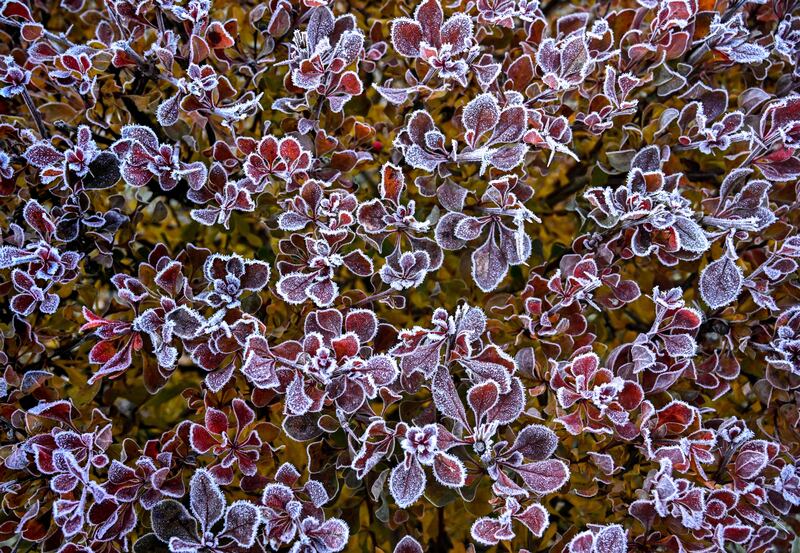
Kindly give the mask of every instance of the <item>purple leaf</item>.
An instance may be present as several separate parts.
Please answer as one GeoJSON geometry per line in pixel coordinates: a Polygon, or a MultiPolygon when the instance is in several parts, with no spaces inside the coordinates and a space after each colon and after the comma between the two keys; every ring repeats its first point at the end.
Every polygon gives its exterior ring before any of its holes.
{"type": "Polygon", "coordinates": [[[721,258],[710,263],[701,274],[699,283],[701,296],[708,306],[714,309],[733,303],[740,294],[743,282],[742,271],[730,257],[726,255],[721,258]]]}
{"type": "Polygon", "coordinates": [[[448,453],[438,452],[434,459],[433,468],[434,476],[439,483],[451,488],[457,488],[461,487],[465,484],[466,476],[466,470],[462,462],[456,457],[448,453]]]}
{"type": "Polygon", "coordinates": [[[239,500],[231,504],[225,515],[225,520],[222,535],[232,538],[237,544],[243,547],[251,547],[255,542],[256,534],[260,521],[259,509],[253,504],[247,501],[239,500]]]}
{"type": "Polygon", "coordinates": [[[423,548],[416,539],[410,536],[405,536],[398,542],[394,549],[393,553],[423,553],[423,548]]]}
{"type": "Polygon", "coordinates": [[[540,503],[533,503],[521,513],[514,516],[521,522],[537,537],[541,537],[546,529],[549,525],[549,515],[545,508],[540,503]]]}
{"type": "Polygon", "coordinates": [[[519,465],[512,468],[519,473],[530,490],[537,494],[543,495],[554,492],[564,485],[569,478],[569,470],[563,461],[551,459],[552,460],[539,461],[527,464],[519,465]]]}
{"type": "Polygon", "coordinates": [[[535,424],[527,426],[520,431],[511,450],[521,453],[525,458],[533,460],[543,460],[549,458],[554,452],[558,444],[558,437],[553,431],[542,425],[535,424]]]}
{"type": "Polygon", "coordinates": [[[418,500],[422,495],[425,489],[426,481],[425,473],[418,461],[414,458],[410,462],[406,461],[402,462],[393,469],[390,476],[389,486],[391,494],[400,508],[407,508],[418,500]]]}
{"type": "Polygon", "coordinates": [[[190,481],[190,506],[193,514],[200,521],[203,533],[208,531],[216,522],[222,518],[225,507],[225,500],[219,487],[212,475],[205,469],[197,469],[190,481]]]}
{"type": "Polygon", "coordinates": [[[500,117],[500,111],[497,101],[493,95],[489,93],[483,93],[468,103],[463,111],[462,120],[465,130],[465,140],[470,147],[474,149],[480,137],[492,130],[498,124],[500,117]]]}
{"type": "Polygon", "coordinates": [[[508,266],[507,261],[496,241],[494,235],[490,235],[484,244],[474,251],[472,255],[472,273],[473,279],[480,289],[484,292],[490,292],[496,288],[504,278],[508,271],[508,266]]]}

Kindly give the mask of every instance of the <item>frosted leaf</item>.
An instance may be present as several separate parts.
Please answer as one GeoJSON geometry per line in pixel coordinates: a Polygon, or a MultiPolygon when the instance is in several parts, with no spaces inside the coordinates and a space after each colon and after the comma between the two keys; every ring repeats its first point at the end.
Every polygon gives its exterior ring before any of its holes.
{"type": "Polygon", "coordinates": [[[26,204],[23,210],[23,217],[28,225],[42,236],[46,236],[55,231],[55,225],[52,221],[47,211],[35,200],[29,200],[26,204]]]}
{"type": "Polygon", "coordinates": [[[483,292],[490,292],[496,288],[504,278],[508,272],[508,266],[507,261],[496,241],[494,235],[490,235],[486,242],[472,253],[472,276],[474,281],[483,292]]]}
{"type": "Polygon", "coordinates": [[[664,344],[668,354],[672,357],[678,359],[694,357],[697,346],[693,338],[687,334],[675,334],[663,336],[664,344]]]}
{"type": "Polygon", "coordinates": [[[673,319],[669,325],[671,329],[680,329],[693,330],[699,327],[702,322],[702,314],[698,311],[692,308],[682,307],[673,315],[673,319]]]}
{"type": "Polygon", "coordinates": [[[741,451],[737,456],[734,465],[734,472],[736,476],[744,481],[749,481],[757,477],[764,469],[769,461],[765,452],[755,449],[741,451]]]}
{"type": "Polygon", "coordinates": [[[307,296],[319,307],[326,307],[330,306],[339,294],[339,289],[337,284],[330,280],[324,280],[313,283],[307,287],[306,292],[307,296]]]}
{"type": "Polygon", "coordinates": [[[192,339],[199,335],[205,324],[205,319],[196,311],[184,305],[182,305],[169,312],[166,316],[166,320],[173,325],[172,331],[174,335],[182,339],[192,339]]]}
{"type": "Polygon", "coordinates": [[[292,232],[302,230],[311,220],[307,217],[291,211],[289,212],[285,212],[280,215],[278,221],[279,228],[284,231],[288,231],[292,232]]]}
{"type": "MultiPolygon", "coordinates": [[[[458,333],[467,333],[470,340],[477,340],[483,335],[486,330],[487,318],[483,310],[478,307],[468,307],[465,305],[462,311],[462,315],[458,320],[458,333]]],[[[489,350],[488,346],[484,351],[489,350]]],[[[495,349],[494,351],[500,351],[495,349]]]]}
{"type": "MultiPolygon", "coordinates": [[[[522,164],[528,149],[525,144],[515,144],[491,150],[489,150],[486,156],[484,165],[488,164],[503,171],[510,171],[522,164]]],[[[554,146],[554,152],[559,151],[575,157],[569,150],[561,145],[556,143],[554,146]]],[[[481,173],[486,168],[482,166],[481,173]]]]}
{"type": "Polygon", "coordinates": [[[410,536],[405,536],[398,542],[394,549],[393,553],[423,553],[423,548],[416,539],[410,536]]]}
{"type": "Polygon", "coordinates": [[[431,383],[431,390],[435,406],[442,414],[458,422],[467,427],[466,413],[454,385],[451,375],[445,366],[440,365],[436,370],[431,383]]]}
{"type": "Polygon", "coordinates": [[[392,21],[391,34],[391,42],[394,49],[402,56],[412,58],[420,56],[420,44],[423,39],[422,32],[422,27],[415,21],[409,18],[401,17],[392,21]]]}
{"type": "Polygon", "coordinates": [[[469,192],[467,189],[451,181],[447,181],[440,186],[439,186],[436,192],[437,199],[442,206],[449,211],[455,211],[457,212],[463,210],[465,200],[469,192]]]}
{"type": "Polygon", "coordinates": [[[725,306],[735,301],[741,292],[743,281],[742,271],[730,257],[726,255],[721,258],[710,263],[701,274],[699,282],[701,296],[708,306],[715,309],[725,306]]]}
{"type": "Polygon", "coordinates": [[[465,51],[469,48],[473,35],[472,19],[466,13],[456,13],[445,22],[441,29],[441,40],[443,44],[448,44],[452,46],[451,55],[456,55],[465,51]]]}
{"type": "Polygon", "coordinates": [[[478,63],[474,63],[471,68],[475,75],[481,88],[481,90],[485,92],[491,85],[495,83],[502,69],[502,65],[498,63],[494,63],[491,55],[485,54],[478,63]]]}
{"type": "Polygon", "coordinates": [[[306,539],[310,538],[313,540],[311,550],[318,551],[332,552],[334,553],[343,550],[347,544],[349,537],[349,527],[345,522],[337,518],[332,518],[322,522],[311,516],[309,516],[302,521],[300,527],[300,532],[306,539]]]}
{"type": "Polygon", "coordinates": [[[334,16],[330,9],[324,6],[313,8],[310,15],[307,30],[308,42],[312,50],[324,39],[331,35],[334,29],[334,16]]]}
{"type": "Polygon", "coordinates": [[[311,499],[312,503],[317,507],[321,507],[330,501],[328,493],[322,484],[316,480],[310,480],[304,485],[304,490],[311,499]]]}
{"type": "Polygon", "coordinates": [[[203,426],[196,423],[193,423],[190,430],[189,439],[190,445],[193,450],[199,453],[204,453],[213,447],[219,445],[219,441],[203,426]]]}
{"type": "Polygon", "coordinates": [[[534,503],[528,507],[521,513],[514,516],[521,522],[537,537],[541,537],[549,525],[549,515],[545,508],[540,503],[534,503]]]}
{"type": "Polygon", "coordinates": [[[225,515],[225,521],[222,535],[232,538],[237,544],[243,547],[251,547],[255,542],[256,534],[260,521],[260,514],[258,508],[253,504],[244,500],[239,500],[231,504],[225,515]]]}
{"type": "Polygon", "coordinates": [[[372,357],[366,362],[365,371],[369,371],[368,375],[374,384],[378,386],[388,386],[395,381],[399,373],[396,361],[393,357],[381,354],[372,357]]]}
{"type": "Polygon", "coordinates": [[[153,281],[160,287],[173,295],[177,295],[179,289],[179,285],[183,280],[182,267],[182,263],[178,261],[171,261],[160,270],[153,281]]]}
{"type": "MultiPolygon", "coordinates": [[[[278,469],[275,474],[275,480],[280,483],[286,486],[292,486],[300,480],[301,474],[294,465],[288,462],[284,462],[278,469]]],[[[267,490],[265,488],[264,496],[262,497],[267,498],[266,494],[267,490]]],[[[266,498],[261,502],[267,504],[266,498]]]]}
{"type": "Polygon", "coordinates": [[[153,531],[161,542],[167,543],[174,538],[190,541],[197,539],[197,523],[182,504],[172,499],[166,499],[156,504],[151,511],[151,523],[153,531]]]}
{"type": "Polygon", "coordinates": [[[0,246],[0,269],[3,269],[12,267],[23,262],[28,253],[24,250],[11,246],[0,246]]]}
{"type": "Polygon", "coordinates": [[[678,400],[674,400],[658,411],[658,420],[657,427],[665,426],[670,432],[679,433],[691,424],[695,417],[695,409],[684,402],[678,400]]]}
{"type": "Polygon", "coordinates": [[[464,127],[466,131],[465,138],[470,147],[474,148],[481,136],[490,131],[498,124],[500,116],[500,111],[497,101],[493,95],[489,93],[483,93],[468,103],[463,110],[462,121],[464,127]]]}
{"type": "Polygon", "coordinates": [[[409,118],[406,129],[411,140],[414,144],[421,145],[425,143],[425,134],[437,128],[431,115],[426,110],[418,110],[413,112],[409,118]]]}
{"type": "Polygon", "coordinates": [[[543,460],[549,458],[554,452],[558,444],[558,437],[553,431],[543,425],[535,424],[523,428],[517,436],[513,446],[512,450],[520,453],[525,457],[532,460],[543,460]]]}
{"type": "Polygon", "coordinates": [[[377,465],[390,451],[393,447],[394,442],[394,438],[391,431],[387,427],[385,421],[378,419],[371,422],[360,439],[362,446],[355,456],[352,461],[351,466],[356,472],[358,478],[361,479],[377,465]],[[369,441],[372,437],[376,438],[374,442],[369,441]]]}
{"type": "Polygon", "coordinates": [[[464,241],[457,238],[455,234],[455,230],[461,222],[467,217],[461,213],[449,212],[442,217],[438,221],[435,231],[435,236],[437,244],[441,247],[447,250],[456,250],[462,248],[466,245],[464,241]]]}
{"type": "Polygon", "coordinates": [[[174,125],[178,120],[180,113],[180,94],[175,94],[175,95],[163,101],[158,107],[156,111],[156,116],[157,120],[162,127],[168,127],[174,125]]]}
{"type": "Polygon", "coordinates": [[[64,156],[53,147],[49,142],[41,141],[31,146],[25,151],[24,156],[28,163],[40,169],[49,167],[63,161],[64,156]]]}
{"type": "Polygon", "coordinates": [[[290,273],[281,277],[277,284],[277,291],[283,300],[291,304],[298,304],[302,303],[307,299],[307,295],[306,291],[311,283],[311,278],[301,273],[290,273]]]}
{"type": "Polygon", "coordinates": [[[563,486],[569,478],[569,470],[563,461],[551,459],[512,467],[522,478],[529,489],[535,493],[542,495],[554,492],[563,486]]]}
{"type": "Polygon", "coordinates": [[[465,484],[466,476],[466,470],[463,464],[458,458],[451,454],[442,452],[438,452],[434,458],[433,467],[433,472],[436,479],[439,483],[447,487],[454,488],[460,488],[465,484]]]}
{"type": "Polygon", "coordinates": [[[218,208],[209,208],[207,209],[191,209],[190,214],[191,218],[199,223],[208,226],[212,226],[218,222],[228,224],[223,217],[222,219],[223,212],[218,208]]]}
{"type": "Polygon", "coordinates": [[[496,519],[489,517],[481,517],[473,523],[470,533],[472,538],[479,543],[486,546],[490,546],[498,544],[502,539],[512,539],[516,536],[511,529],[510,524],[503,525],[496,519]]]}
{"type": "Polygon", "coordinates": [[[313,400],[305,393],[305,381],[302,375],[296,374],[294,378],[287,388],[285,400],[285,411],[287,414],[298,415],[306,414],[313,404],[313,400]]]}
{"type": "Polygon", "coordinates": [[[67,400],[59,400],[51,402],[41,402],[27,411],[27,414],[66,423],[71,424],[72,420],[72,403],[67,400]]]}
{"type": "Polygon", "coordinates": [[[622,525],[614,524],[603,528],[595,535],[594,546],[597,553],[627,553],[627,531],[623,530],[622,525]]]}
{"type": "Polygon", "coordinates": [[[614,458],[608,454],[592,452],[589,452],[589,455],[595,465],[606,475],[610,475],[616,472],[619,467],[616,467],[614,458]]]}
{"type": "Polygon", "coordinates": [[[519,141],[522,137],[527,127],[527,116],[526,109],[522,106],[511,106],[506,108],[501,112],[498,124],[493,130],[488,144],[503,143],[511,143],[519,141]]]}
{"type": "Polygon", "coordinates": [[[441,41],[441,31],[443,20],[443,11],[439,0],[423,0],[417,7],[414,14],[415,19],[420,25],[422,29],[424,38],[430,45],[438,45],[441,41]]]}
{"type": "Polygon", "coordinates": [[[205,39],[211,49],[218,50],[230,48],[235,45],[235,40],[223,25],[223,24],[217,21],[213,21],[207,28],[205,34],[205,39]]]}
{"type": "Polygon", "coordinates": [[[370,342],[377,334],[378,322],[377,317],[374,312],[367,309],[356,309],[349,310],[346,316],[344,322],[345,331],[350,332],[354,332],[359,338],[362,343],[370,342]]]}
{"type": "Polygon", "coordinates": [[[261,93],[256,96],[245,99],[224,107],[217,107],[214,112],[227,121],[239,121],[247,118],[258,112],[261,107],[260,103],[263,93],[261,93]]]}
{"type": "Polygon", "coordinates": [[[497,383],[491,380],[488,380],[481,384],[474,385],[467,393],[467,400],[470,407],[475,415],[476,420],[479,425],[488,410],[489,411],[497,402],[499,397],[499,389],[497,383]]]}
{"type": "Polygon", "coordinates": [[[386,162],[381,169],[381,181],[379,187],[380,193],[383,198],[390,200],[398,205],[401,196],[405,188],[405,178],[401,168],[393,164],[386,162]]]}
{"type": "Polygon", "coordinates": [[[477,239],[480,235],[484,227],[484,224],[479,218],[466,216],[460,220],[455,227],[454,232],[456,238],[467,242],[473,240],[477,239]]]}
{"type": "Polygon", "coordinates": [[[360,250],[356,250],[343,256],[342,260],[345,265],[350,271],[359,276],[366,277],[372,275],[374,271],[372,260],[368,257],[360,250]]]}
{"type": "Polygon", "coordinates": [[[510,389],[511,377],[515,371],[516,367],[512,358],[503,352],[496,345],[492,344],[482,350],[479,354],[467,359],[462,360],[461,363],[469,369],[471,377],[478,382],[489,380],[494,381],[502,394],[508,393],[510,389]]]}
{"type": "Polygon", "coordinates": [[[768,50],[762,46],[754,43],[741,43],[732,48],[724,47],[718,49],[724,53],[733,61],[737,63],[748,64],[757,64],[765,60],[769,55],[768,50]]]}
{"type": "Polygon", "coordinates": [[[645,172],[655,172],[660,170],[662,164],[660,147],[655,145],[650,145],[638,151],[631,161],[631,168],[637,168],[645,172]]]}
{"type": "Polygon", "coordinates": [[[160,144],[154,131],[147,127],[139,125],[129,125],[122,128],[121,135],[122,139],[139,142],[141,144],[146,148],[150,150],[157,150],[160,144]]]}
{"type": "MultiPolygon", "coordinates": [[[[754,531],[751,526],[744,524],[729,524],[717,532],[721,534],[720,541],[725,542],[731,542],[739,544],[746,544],[750,541],[754,531]]],[[[750,550],[753,551],[757,549],[751,545],[750,550]]],[[[770,527],[761,527],[765,529],[770,527]]]]}
{"type": "Polygon", "coordinates": [[[360,30],[349,30],[342,34],[336,46],[335,57],[343,59],[345,67],[356,61],[364,46],[364,36],[360,30]]]}
{"type": "Polygon", "coordinates": [[[216,522],[222,518],[226,503],[219,486],[210,472],[202,468],[196,470],[190,481],[190,505],[192,512],[200,522],[204,532],[209,530],[216,522]]]}
{"type": "Polygon", "coordinates": [[[429,153],[416,144],[414,144],[405,150],[404,156],[407,163],[414,168],[422,169],[428,172],[433,172],[443,161],[441,158],[429,153]]]}
{"type": "Polygon", "coordinates": [[[446,149],[446,137],[438,129],[434,129],[426,132],[424,136],[424,146],[433,151],[438,150],[442,150],[446,149]]]}
{"type": "Polygon", "coordinates": [[[694,221],[686,217],[677,216],[673,225],[677,232],[680,239],[681,248],[691,252],[701,253],[709,250],[710,244],[702,228],[694,221]]]}
{"type": "Polygon", "coordinates": [[[594,549],[594,535],[591,530],[587,530],[574,536],[568,545],[568,553],[595,553],[594,549]]]}
{"type": "Polygon", "coordinates": [[[508,424],[518,419],[525,407],[525,391],[521,381],[518,377],[514,377],[511,381],[509,391],[501,395],[498,401],[493,408],[489,410],[487,419],[501,424],[508,424]]]}
{"type": "Polygon", "coordinates": [[[425,489],[426,481],[425,473],[421,465],[414,458],[407,467],[407,462],[402,462],[393,469],[391,473],[389,484],[390,493],[400,508],[407,508],[418,500],[422,495],[425,489]]]}
{"type": "Polygon", "coordinates": [[[416,88],[392,88],[388,86],[380,86],[376,84],[372,84],[373,88],[388,102],[394,105],[400,105],[407,101],[411,94],[415,92],[416,88]]]}

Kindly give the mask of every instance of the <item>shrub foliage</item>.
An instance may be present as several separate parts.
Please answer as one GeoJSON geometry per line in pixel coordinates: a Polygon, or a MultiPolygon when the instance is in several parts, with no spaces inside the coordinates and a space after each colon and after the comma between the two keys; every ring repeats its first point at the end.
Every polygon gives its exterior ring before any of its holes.
{"type": "Polygon", "coordinates": [[[216,0],[0,0],[0,551],[180,553],[504,551],[570,553],[683,553],[795,551],[800,547],[800,282],[800,6],[792,0],[453,0],[216,0]]]}

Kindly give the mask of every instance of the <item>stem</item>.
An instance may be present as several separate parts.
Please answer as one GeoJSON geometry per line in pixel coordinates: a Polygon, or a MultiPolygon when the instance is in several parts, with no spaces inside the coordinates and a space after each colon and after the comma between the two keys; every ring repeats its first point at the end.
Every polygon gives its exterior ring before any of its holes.
{"type": "Polygon", "coordinates": [[[354,304],[356,306],[361,305],[365,303],[371,303],[382,299],[397,291],[392,288],[389,288],[383,291],[366,297],[359,301],[354,304]]]}
{"type": "Polygon", "coordinates": [[[40,114],[26,88],[22,93],[23,98],[28,109],[35,122],[41,136],[41,138],[46,139],[48,135],[40,114]]]}
{"type": "MultiPolygon", "coordinates": [[[[47,30],[43,30],[43,36],[52,41],[57,42],[68,48],[75,46],[75,44],[64,36],[52,32],[47,30]]],[[[19,22],[5,17],[0,17],[0,23],[19,29],[21,29],[23,25],[19,22]]]]}

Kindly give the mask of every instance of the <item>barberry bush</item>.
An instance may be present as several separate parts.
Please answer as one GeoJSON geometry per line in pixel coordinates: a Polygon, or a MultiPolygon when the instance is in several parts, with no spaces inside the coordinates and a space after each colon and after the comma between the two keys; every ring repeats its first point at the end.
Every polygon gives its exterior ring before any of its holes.
{"type": "Polygon", "coordinates": [[[342,552],[759,553],[800,551],[800,6],[793,0],[267,0],[0,0],[0,552],[115,553],[329,553],[342,552]]]}

